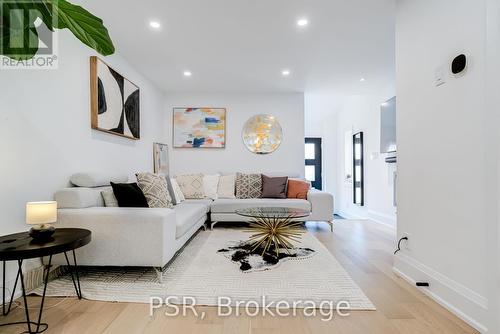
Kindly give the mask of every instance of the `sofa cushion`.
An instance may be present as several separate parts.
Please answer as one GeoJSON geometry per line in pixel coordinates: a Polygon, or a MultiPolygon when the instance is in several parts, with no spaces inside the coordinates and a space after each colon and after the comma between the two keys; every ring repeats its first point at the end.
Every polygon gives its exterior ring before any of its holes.
{"type": "Polygon", "coordinates": [[[120,207],[149,207],[147,200],[139,186],[135,183],[127,183],[119,184],[111,182],[114,194],[117,199],[118,203],[120,207]]]}
{"type": "Polygon", "coordinates": [[[211,211],[215,213],[233,213],[239,209],[243,209],[253,207],[286,207],[311,211],[311,207],[310,203],[306,200],[298,199],[277,199],[257,198],[254,199],[218,199],[213,202],[211,206],[211,211]]]}
{"type": "Polygon", "coordinates": [[[182,204],[188,205],[193,204],[197,205],[201,205],[205,206],[207,214],[209,212],[210,212],[211,205],[213,202],[213,200],[211,199],[188,199],[184,201],[183,202],[182,204]]]}
{"type": "Polygon", "coordinates": [[[217,193],[217,198],[235,198],[235,186],[236,176],[235,174],[232,174],[228,175],[222,175],[219,180],[218,188],[217,193]]]}
{"type": "Polygon", "coordinates": [[[207,215],[206,206],[205,204],[189,203],[184,202],[176,206],[172,209],[176,212],[176,238],[179,238],[189,231],[189,229],[197,223],[201,219],[207,215]]]}
{"type": "Polygon", "coordinates": [[[174,194],[175,201],[175,205],[182,203],[184,200],[185,202],[185,198],[175,178],[170,178],[170,180],[174,194]]]}
{"type": "Polygon", "coordinates": [[[306,181],[299,180],[295,179],[289,179],[288,183],[287,192],[287,198],[307,199],[307,195],[310,188],[310,184],[306,181]]]}
{"type": "Polygon", "coordinates": [[[108,189],[101,192],[101,194],[104,202],[104,206],[107,207],[119,207],[118,201],[117,200],[114,194],[112,189],[108,189]]]}
{"type": "Polygon", "coordinates": [[[148,204],[150,208],[172,208],[172,199],[169,190],[167,179],[165,176],[159,174],[147,173],[137,173],[136,175],[138,184],[147,200],[148,204]]]}
{"type": "Polygon", "coordinates": [[[204,186],[203,181],[203,174],[191,174],[189,175],[182,175],[176,176],[176,180],[183,194],[186,199],[201,199],[205,198],[204,186]]]}
{"type": "Polygon", "coordinates": [[[211,175],[204,175],[203,180],[204,189],[205,197],[211,199],[216,199],[217,197],[217,192],[219,181],[220,175],[218,174],[215,174],[211,175]]]}
{"type": "Polygon", "coordinates": [[[104,202],[101,193],[102,191],[111,189],[111,187],[85,188],[81,187],[75,187],[71,188],[65,188],[60,190],[56,192],[55,196],[55,200],[57,201],[59,209],[76,209],[94,207],[104,207],[104,202]]]}
{"type": "Polygon", "coordinates": [[[288,178],[287,176],[281,177],[269,177],[265,175],[262,175],[262,198],[280,198],[282,199],[287,197],[286,189],[288,178]]]}
{"type": "Polygon", "coordinates": [[[111,176],[106,174],[100,173],[79,173],[73,174],[70,178],[70,182],[74,185],[78,187],[83,187],[92,188],[104,186],[109,186],[110,182],[119,183],[124,183],[128,181],[128,175],[119,175],[111,176]]]}
{"type": "Polygon", "coordinates": [[[163,174],[159,174],[162,175],[164,177],[167,183],[167,187],[169,195],[171,199],[171,203],[174,205],[176,205],[178,203],[176,198],[175,193],[174,187],[172,182],[171,179],[167,173],[167,175],[163,174]]]}
{"type": "Polygon", "coordinates": [[[237,173],[236,178],[236,198],[241,199],[260,198],[262,195],[262,178],[261,174],[247,174],[237,173]]]}

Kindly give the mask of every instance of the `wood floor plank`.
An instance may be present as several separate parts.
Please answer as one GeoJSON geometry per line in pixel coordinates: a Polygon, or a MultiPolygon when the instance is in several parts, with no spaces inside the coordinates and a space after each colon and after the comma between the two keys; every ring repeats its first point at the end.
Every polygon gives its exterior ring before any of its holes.
{"type": "MultiPolygon", "coordinates": [[[[228,334],[367,334],[465,334],[479,333],[392,272],[393,260],[392,254],[396,238],[394,231],[370,221],[335,220],[333,234],[326,223],[308,223],[307,227],[337,259],[375,305],[377,311],[354,311],[347,317],[334,316],[332,321],[322,321],[323,316],[307,317],[299,313],[295,316],[283,317],[260,316],[253,317],[244,314],[218,317],[216,307],[197,307],[198,316],[188,313],[187,316],[170,317],[165,315],[165,309],[157,309],[151,317],[149,313],[149,305],[134,303],[115,303],[84,300],[53,298],[48,298],[42,321],[49,322],[48,334],[82,333],[87,334],[133,334],[137,333],[228,334]]],[[[7,317],[0,317],[0,323],[24,320],[24,308],[17,307],[7,317]]],[[[19,333],[25,330],[25,326],[0,327],[0,333],[19,333]]],[[[31,318],[35,316],[40,297],[29,297],[31,318]]]]}

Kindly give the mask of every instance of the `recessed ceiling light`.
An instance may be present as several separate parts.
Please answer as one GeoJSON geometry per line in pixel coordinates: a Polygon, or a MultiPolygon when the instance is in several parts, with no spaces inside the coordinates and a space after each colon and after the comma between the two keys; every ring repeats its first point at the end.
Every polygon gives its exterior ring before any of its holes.
{"type": "Polygon", "coordinates": [[[289,76],[291,72],[289,71],[291,70],[285,69],[282,71],[282,75],[285,76],[289,76]]]}
{"type": "Polygon", "coordinates": [[[192,76],[192,72],[190,71],[184,71],[183,74],[185,77],[191,77],[192,76]]]}
{"type": "Polygon", "coordinates": [[[365,78],[361,78],[360,81],[360,82],[364,82],[367,80],[365,78]]]}
{"type": "Polygon", "coordinates": [[[308,21],[306,18],[302,18],[297,21],[297,25],[301,27],[307,26],[309,22],[308,21]]]}
{"type": "Polygon", "coordinates": [[[158,21],[149,21],[151,22],[149,24],[151,28],[158,29],[162,26],[161,25],[158,21]]]}

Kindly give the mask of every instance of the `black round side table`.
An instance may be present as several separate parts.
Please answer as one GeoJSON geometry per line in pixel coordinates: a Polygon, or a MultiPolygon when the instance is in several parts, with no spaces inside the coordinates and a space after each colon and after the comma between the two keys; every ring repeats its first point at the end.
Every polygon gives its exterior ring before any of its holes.
{"type": "Polygon", "coordinates": [[[63,253],[65,257],[78,298],[82,298],[78,271],[75,252],[76,249],[86,245],[91,242],[91,231],[85,229],[71,228],[61,228],[55,230],[55,233],[48,239],[41,241],[36,240],[29,236],[29,232],[24,232],[0,237],[0,261],[3,261],[3,285],[2,290],[3,302],[2,311],[4,316],[9,314],[12,304],[18,281],[20,280],[21,284],[26,316],[26,322],[28,329],[28,333],[40,333],[44,331],[48,328],[48,324],[41,323],[44,302],[53,255],[63,253]],[[30,321],[26,294],[22,269],[23,260],[34,258],[40,258],[49,256],[48,264],[44,269],[44,286],[40,309],[37,322],[30,321]],[[5,301],[6,269],[6,261],[17,261],[18,265],[18,270],[7,310],[5,301]],[[70,264],[67,252],[72,251],[74,265],[70,264]],[[37,327],[33,332],[32,325],[37,327]]]}

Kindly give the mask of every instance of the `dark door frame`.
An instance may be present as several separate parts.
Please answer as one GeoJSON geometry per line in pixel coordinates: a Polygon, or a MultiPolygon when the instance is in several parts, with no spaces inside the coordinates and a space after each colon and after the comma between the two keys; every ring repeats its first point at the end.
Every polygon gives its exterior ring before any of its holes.
{"type": "Polygon", "coordinates": [[[364,206],[365,197],[364,192],[364,136],[363,132],[358,132],[353,135],[353,203],[360,206],[364,206]],[[356,147],[358,144],[360,147],[360,155],[357,159],[356,154],[356,147]],[[360,188],[360,193],[358,197],[356,191],[356,190],[360,188]],[[359,173],[356,172],[356,167],[359,167],[359,173]]]}
{"type": "Polygon", "coordinates": [[[305,166],[315,166],[315,181],[311,183],[313,187],[319,190],[322,190],[322,138],[313,138],[307,137],[309,138],[305,138],[305,144],[315,144],[315,159],[305,159],[305,166]]]}

